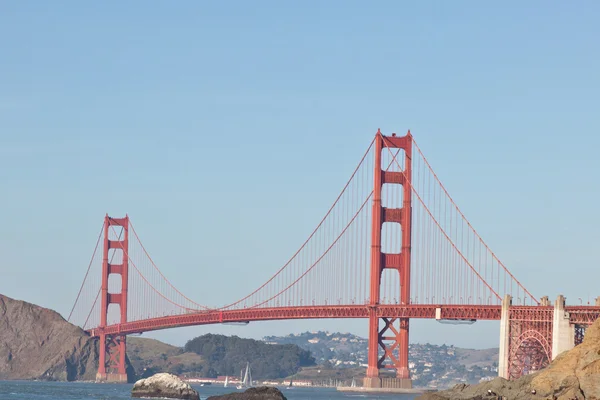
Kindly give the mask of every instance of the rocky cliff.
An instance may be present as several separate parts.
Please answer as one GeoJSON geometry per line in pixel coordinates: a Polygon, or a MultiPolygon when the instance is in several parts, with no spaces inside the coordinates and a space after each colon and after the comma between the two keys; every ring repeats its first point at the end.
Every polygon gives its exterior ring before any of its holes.
{"type": "Polygon", "coordinates": [[[22,301],[15,300],[0,294],[0,380],[17,379],[66,380],[94,380],[98,364],[98,349],[97,340],[91,337],[78,327],[69,323],[57,312],[22,301]]]}
{"type": "Polygon", "coordinates": [[[476,385],[458,385],[449,390],[433,394],[427,394],[417,398],[424,400],[467,399],[481,399],[490,398],[487,393],[493,393],[498,396],[513,400],[538,399],[552,399],[563,400],[581,399],[596,400],[600,399],[600,319],[587,329],[583,343],[571,350],[560,355],[545,369],[533,374],[527,375],[515,381],[508,381],[498,377],[492,381],[476,385]]]}

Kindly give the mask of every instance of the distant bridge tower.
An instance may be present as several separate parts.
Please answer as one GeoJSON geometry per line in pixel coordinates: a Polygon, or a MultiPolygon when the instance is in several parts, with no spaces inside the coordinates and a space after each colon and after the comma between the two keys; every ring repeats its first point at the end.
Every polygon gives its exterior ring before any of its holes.
{"type": "Polygon", "coordinates": [[[104,226],[104,239],[102,269],[100,324],[97,330],[99,338],[99,364],[96,381],[127,382],[126,361],[126,335],[106,335],[103,331],[107,324],[109,305],[114,304],[119,305],[120,323],[127,323],[128,283],[128,246],[129,220],[128,216],[121,218],[112,218],[106,215],[104,226]],[[112,274],[120,275],[121,286],[120,293],[109,293],[109,276],[112,274]],[[114,225],[122,228],[122,238],[109,239],[109,231],[114,225]],[[110,249],[114,252],[109,260],[110,249]],[[112,262],[116,255],[116,263],[112,262]],[[123,254],[120,258],[118,253],[123,254]]]}
{"type": "Polygon", "coordinates": [[[386,137],[378,130],[375,140],[375,163],[372,220],[369,319],[368,367],[363,386],[373,388],[385,387],[390,388],[412,388],[408,364],[409,318],[387,318],[377,313],[381,295],[381,279],[384,268],[398,270],[400,282],[400,303],[404,305],[410,304],[411,223],[412,191],[411,185],[412,169],[412,137],[409,131],[404,137],[386,137]],[[400,224],[402,237],[401,252],[397,254],[383,253],[381,245],[381,233],[384,222],[400,224]],[[383,207],[381,201],[382,188],[384,184],[398,184],[403,186],[403,199],[402,207],[398,209],[383,207]],[[382,170],[382,151],[391,151],[387,149],[401,149],[405,151],[403,171],[390,171],[382,170]],[[380,377],[381,368],[396,370],[396,377],[380,377]],[[380,346],[383,351],[381,359],[378,354],[380,346]]]}

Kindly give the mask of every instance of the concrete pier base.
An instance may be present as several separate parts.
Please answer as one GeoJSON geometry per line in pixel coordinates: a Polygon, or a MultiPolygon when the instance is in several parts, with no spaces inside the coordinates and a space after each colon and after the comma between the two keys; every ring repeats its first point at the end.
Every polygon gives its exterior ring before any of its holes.
{"type": "Polygon", "coordinates": [[[573,348],[575,344],[575,326],[570,324],[570,318],[569,313],[565,311],[565,299],[563,295],[559,295],[555,301],[553,317],[552,334],[552,361],[560,354],[573,348]]]}
{"type": "Polygon", "coordinates": [[[512,303],[512,297],[507,294],[502,301],[502,305],[500,325],[499,359],[498,368],[498,376],[503,378],[508,379],[509,351],[510,318],[509,309],[512,303]]]}
{"type": "Polygon", "coordinates": [[[110,373],[106,374],[101,374],[97,373],[96,376],[96,382],[101,382],[122,383],[127,383],[128,381],[127,374],[110,373]]]}
{"type": "Polygon", "coordinates": [[[363,380],[363,387],[370,388],[379,388],[381,387],[380,378],[378,377],[365,377],[363,380]]]}
{"type": "Polygon", "coordinates": [[[431,392],[435,392],[437,390],[429,389],[425,389],[421,388],[419,389],[411,388],[407,389],[401,388],[377,388],[355,387],[336,387],[337,391],[343,392],[356,393],[368,394],[376,393],[377,394],[419,394],[431,392]]]}
{"type": "Polygon", "coordinates": [[[387,377],[365,377],[363,381],[363,387],[371,389],[412,389],[412,380],[410,379],[397,378],[387,377]]]}

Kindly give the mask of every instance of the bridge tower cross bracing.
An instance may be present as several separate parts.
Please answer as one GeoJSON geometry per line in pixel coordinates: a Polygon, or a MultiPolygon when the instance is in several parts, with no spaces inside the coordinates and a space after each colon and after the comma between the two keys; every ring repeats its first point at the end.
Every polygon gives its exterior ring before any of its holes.
{"type": "Polygon", "coordinates": [[[400,281],[400,303],[406,305],[410,304],[411,223],[412,203],[411,179],[412,175],[412,138],[410,131],[403,137],[383,136],[378,129],[375,140],[375,157],[371,244],[371,257],[370,280],[368,366],[364,387],[412,388],[408,363],[409,318],[387,318],[378,314],[381,295],[381,279],[384,268],[397,270],[400,281]],[[402,240],[400,254],[382,253],[381,232],[385,222],[400,224],[402,240]],[[402,184],[402,208],[387,208],[382,205],[382,189],[384,184],[402,184]],[[382,152],[393,149],[404,150],[404,164],[401,171],[382,170],[382,152]],[[380,369],[396,369],[396,378],[380,377],[380,369]],[[384,354],[379,358],[379,348],[384,354]],[[380,321],[383,325],[380,329],[380,321]]]}
{"type": "Polygon", "coordinates": [[[99,364],[96,381],[127,382],[126,361],[126,335],[108,335],[103,333],[103,329],[107,327],[108,319],[109,304],[115,304],[119,306],[120,319],[119,323],[127,323],[128,285],[128,266],[129,220],[128,216],[121,218],[112,218],[106,215],[104,225],[104,238],[102,266],[101,299],[99,335],[99,364]],[[109,293],[109,277],[112,273],[121,276],[121,293],[109,293]],[[122,228],[121,236],[115,240],[110,240],[110,231],[114,231],[115,226],[122,228]],[[113,263],[114,257],[119,250],[122,255],[120,263],[113,263]],[[115,252],[109,259],[110,249],[115,252]]]}

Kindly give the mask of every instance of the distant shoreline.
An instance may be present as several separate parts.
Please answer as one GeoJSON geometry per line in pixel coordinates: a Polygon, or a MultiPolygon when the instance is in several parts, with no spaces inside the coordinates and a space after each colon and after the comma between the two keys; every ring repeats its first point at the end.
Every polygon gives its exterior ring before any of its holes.
{"type": "Polygon", "coordinates": [[[437,390],[421,388],[401,389],[403,388],[378,388],[356,387],[338,387],[337,390],[343,392],[369,393],[382,393],[405,394],[419,394],[437,392],[437,390]]]}

